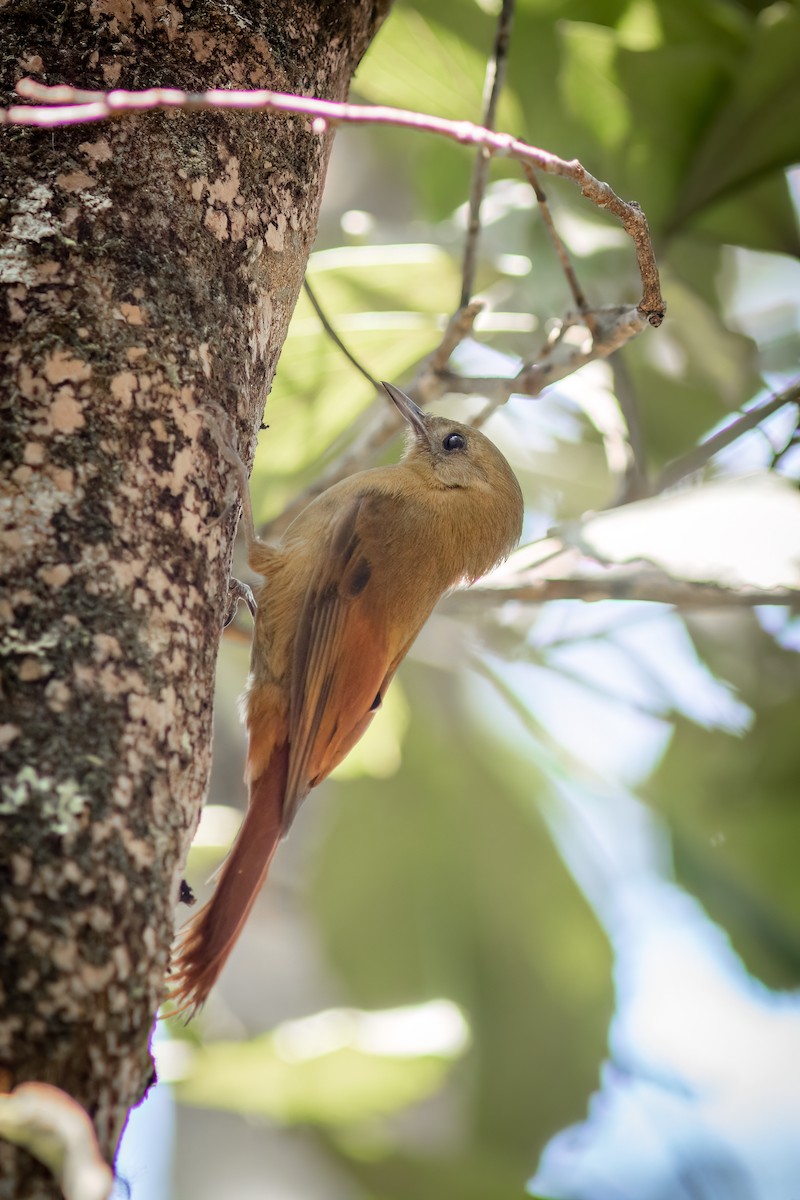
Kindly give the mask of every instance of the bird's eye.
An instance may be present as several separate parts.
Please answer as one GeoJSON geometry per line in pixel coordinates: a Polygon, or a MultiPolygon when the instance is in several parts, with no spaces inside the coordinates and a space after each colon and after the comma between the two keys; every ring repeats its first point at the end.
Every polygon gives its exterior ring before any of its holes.
{"type": "Polygon", "coordinates": [[[455,451],[464,449],[466,445],[466,440],[460,433],[454,432],[445,436],[442,443],[443,447],[446,451],[455,451]]]}

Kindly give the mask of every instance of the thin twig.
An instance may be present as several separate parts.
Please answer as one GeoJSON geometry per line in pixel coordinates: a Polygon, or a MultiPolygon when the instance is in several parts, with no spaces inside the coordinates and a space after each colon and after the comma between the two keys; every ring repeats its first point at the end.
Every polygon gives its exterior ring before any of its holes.
{"type": "Polygon", "coordinates": [[[312,288],[307,277],[303,280],[303,287],[316,314],[324,330],[328,336],[353,366],[365,377],[377,392],[379,388],[379,384],[347,347],[329,321],[312,288]]]}
{"type": "Polygon", "coordinates": [[[590,320],[591,316],[588,302],[576,274],[565,245],[557,230],[550,211],[546,195],[539,182],[534,169],[530,163],[523,162],[522,167],[535,193],[544,225],[556,252],[578,310],[590,320]]]}
{"type": "MultiPolygon", "coordinates": [[[[464,308],[471,298],[477,263],[477,247],[480,230],[480,211],[488,177],[491,153],[488,148],[482,147],[477,154],[473,171],[470,191],[468,224],[464,250],[460,307],[464,308]]],[[[498,100],[504,83],[516,0],[503,0],[498,22],[492,55],[487,64],[484,87],[482,122],[483,128],[494,130],[498,100]]]]}
{"type": "Polygon", "coordinates": [[[775,470],[780,466],[784,458],[794,449],[800,446],[800,409],[795,424],[788,436],[784,439],[784,443],[781,447],[773,449],[771,460],[770,469],[775,470]]]}
{"type": "Polygon", "coordinates": [[[685,454],[669,462],[654,485],[654,491],[658,493],[672,486],[703,468],[715,455],[726,448],[746,433],[756,428],[762,421],[789,403],[800,404],[800,380],[790,385],[786,390],[762,404],[749,410],[685,454]]]}
{"type": "Polygon", "coordinates": [[[627,460],[622,487],[615,503],[619,505],[642,498],[648,494],[648,476],[647,459],[637,401],[632,379],[624,358],[616,353],[611,360],[615,394],[627,435],[627,460]]]}
{"type": "Polygon", "coordinates": [[[525,365],[515,377],[467,377],[445,370],[440,373],[439,379],[442,389],[447,392],[482,395],[488,398],[488,405],[476,415],[472,424],[478,428],[512,395],[522,395],[535,398],[548,386],[569,375],[590,362],[605,359],[648,326],[638,309],[614,307],[593,310],[594,337],[589,332],[587,319],[567,317],[555,337],[550,340],[536,361],[525,365]],[[565,340],[566,331],[579,324],[587,327],[586,346],[571,344],[565,340]]]}
{"type": "Polygon", "coordinates": [[[634,244],[643,290],[638,309],[651,326],[657,327],[663,320],[665,309],[652,242],[644,213],[635,202],[624,202],[609,185],[595,178],[575,159],[568,161],[507,134],[488,130],[467,121],[457,121],[388,106],[362,106],[264,90],[242,91],[213,89],[202,93],[186,93],[177,89],[150,89],[139,92],[90,92],[63,86],[49,88],[27,77],[17,83],[17,94],[40,104],[28,106],[15,105],[0,111],[0,122],[51,127],[104,120],[114,116],[166,109],[194,112],[204,110],[281,111],[310,117],[312,133],[322,134],[335,123],[390,125],[419,130],[531,164],[539,171],[570,180],[587,200],[615,216],[634,244]]]}

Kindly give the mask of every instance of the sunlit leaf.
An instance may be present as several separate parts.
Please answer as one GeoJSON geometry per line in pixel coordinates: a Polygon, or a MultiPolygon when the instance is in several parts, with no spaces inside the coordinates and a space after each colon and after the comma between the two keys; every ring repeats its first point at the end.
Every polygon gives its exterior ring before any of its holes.
{"type": "MultiPolygon", "coordinates": [[[[729,410],[736,409],[748,402],[761,385],[755,342],[724,323],[719,312],[719,300],[704,296],[705,289],[714,286],[698,271],[697,281],[690,286],[674,276],[668,269],[664,271],[664,287],[669,306],[667,319],[655,337],[639,338],[625,350],[643,417],[648,454],[658,465],[684,452],[689,444],[702,438],[729,410]]],[[[701,249],[696,254],[703,269],[709,265],[701,249]]],[[[686,246],[686,256],[691,255],[692,246],[686,246]]]]}
{"type": "Polygon", "coordinates": [[[800,588],[800,494],[788,480],[766,472],[741,478],[711,481],[686,490],[631,504],[585,520],[578,535],[580,544],[603,561],[620,563],[638,561],[654,563],[676,578],[719,584],[726,587],[800,588]]]}
{"type": "MultiPolygon", "coordinates": [[[[356,89],[369,102],[415,109],[454,119],[480,121],[487,56],[491,49],[494,22],[473,9],[485,32],[486,44],[482,51],[473,46],[456,29],[450,29],[436,20],[433,10],[425,17],[411,6],[398,6],[384,35],[376,41],[357,72],[356,89]]],[[[501,99],[498,115],[498,128],[513,128],[518,122],[518,111],[507,92],[501,99]]]]}
{"type": "Polygon", "coordinates": [[[642,53],[620,47],[616,71],[634,117],[617,173],[617,189],[632,193],[645,210],[656,239],[666,229],[671,236],[675,231],[675,205],[684,183],[687,161],[691,161],[708,118],[708,113],[728,84],[731,67],[729,56],[718,43],[668,45],[642,53]]]}

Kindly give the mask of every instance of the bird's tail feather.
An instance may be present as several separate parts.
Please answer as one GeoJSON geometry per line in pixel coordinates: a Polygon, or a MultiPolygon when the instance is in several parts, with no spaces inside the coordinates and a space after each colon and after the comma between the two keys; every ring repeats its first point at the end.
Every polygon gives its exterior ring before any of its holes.
{"type": "Polygon", "coordinates": [[[283,800],[287,776],[288,748],[284,745],[275,749],[267,768],[251,785],[248,809],[232,849],[222,867],[211,899],[181,930],[170,980],[169,1000],[177,1006],[173,1011],[196,1010],[204,1003],[231,952],[261,887],[283,832],[283,800]]]}

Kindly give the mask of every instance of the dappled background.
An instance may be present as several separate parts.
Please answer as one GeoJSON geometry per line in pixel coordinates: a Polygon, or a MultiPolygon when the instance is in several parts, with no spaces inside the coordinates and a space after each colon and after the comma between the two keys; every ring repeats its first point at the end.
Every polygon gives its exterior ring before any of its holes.
{"type": "MultiPolygon", "coordinates": [[[[130,1132],[120,1170],[139,1197],[364,1200],[498,1200],[532,1193],[563,1198],[738,1197],[792,1200],[800,1173],[800,934],[799,929],[800,625],[785,602],[800,586],[797,402],[776,405],[751,429],[692,456],[692,449],[797,379],[800,314],[798,183],[787,170],[800,156],[800,20],[795,4],[696,0],[518,0],[497,127],[572,159],[643,207],[651,224],[669,310],[665,324],[534,398],[515,395],[484,426],[517,470],[527,502],[523,548],[494,588],[448,598],[429,622],[361,746],[304,805],[217,989],[196,1021],[159,1031],[159,1087],[130,1132]],[[618,446],[631,450],[635,471],[619,474],[618,446]]],[[[463,148],[409,130],[339,130],[309,283],[335,331],[371,375],[409,385],[458,303],[472,155],[463,148]]],[[[257,520],[268,522],[365,434],[381,400],[324,330],[308,296],[302,295],[281,360],[251,478],[257,520]]],[[[494,162],[486,193],[476,290],[487,304],[453,362],[464,375],[509,375],[536,356],[572,302],[529,186],[513,163],[494,162]]],[[[492,0],[400,1],[357,74],[352,99],[477,120],[498,13],[492,0]]],[[[249,622],[242,616],[220,651],[211,807],[188,867],[197,891],[223,855],[245,801],[237,701],[247,675],[249,622]]],[[[591,304],[635,304],[641,291],[630,240],[568,184],[545,180],[552,211],[591,304]]],[[[436,408],[465,420],[485,409],[484,398],[449,395],[436,408]]]]}

